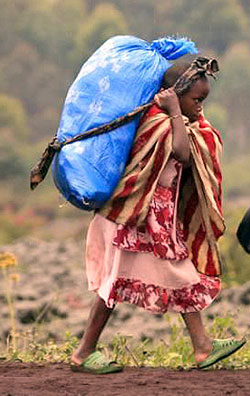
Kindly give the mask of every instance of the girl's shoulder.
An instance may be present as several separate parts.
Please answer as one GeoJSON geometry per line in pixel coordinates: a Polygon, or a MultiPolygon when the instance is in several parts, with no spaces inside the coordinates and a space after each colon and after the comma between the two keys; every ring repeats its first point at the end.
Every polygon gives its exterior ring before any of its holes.
{"type": "Polygon", "coordinates": [[[142,125],[147,119],[155,116],[159,114],[165,115],[163,116],[167,118],[168,118],[168,115],[159,107],[155,104],[154,105],[153,104],[142,117],[140,121],[140,125],[142,125]]]}

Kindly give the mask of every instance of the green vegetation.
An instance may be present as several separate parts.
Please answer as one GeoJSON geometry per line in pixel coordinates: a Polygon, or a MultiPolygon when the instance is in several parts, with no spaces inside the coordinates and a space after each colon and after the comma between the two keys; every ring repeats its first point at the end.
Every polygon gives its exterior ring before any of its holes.
{"type": "Polygon", "coordinates": [[[220,249],[223,261],[223,276],[222,278],[225,286],[227,287],[234,286],[238,284],[242,284],[250,279],[250,270],[249,265],[250,259],[249,254],[245,253],[243,249],[239,244],[236,237],[236,233],[239,222],[242,217],[244,213],[240,208],[225,209],[227,223],[227,229],[225,235],[221,238],[220,243],[220,249]]]}
{"type": "MultiPolygon", "coordinates": [[[[42,331],[42,324],[44,315],[48,306],[44,307],[43,311],[38,313],[36,319],[30,328],[24,332],[19,330],[16,318],[15,302],[13,292],[16,282],[19,282],[18,263],[16,257],[7,251],[0,254],[0,270],[4,278],[6,287],[5,292],[6,302],[8,306],[10,326],[10,331],[5,344],[1,344],[0,357],[1,360],[18,360],[24,362],[70,362],[70,358],[79,341],[76,337],[67,332],[65,333],[61,342],[56,341],[50,338],[45,340],[42,331]]],[[[177,370],[180,369],[190,369],[195,367],[190,340],[181,318],[179,317],[178,321],[173,321],[171,315],[166,314],[163,317],[171,331],[164,339],[153,341],[146,339],[139,342],[134,340],[131,336],[126,336],[118,334],[114,337],[110,344],[99,343],[98,348],[106,353],[112,360],[116,360],[123,365],[141,367],[145,366],[154,367],[163,367],[177,370]]],[[[239,336],[233,319],[228,317],[221,318],[217,316],[208,327],[212,338],[222,338],[235,337],[239,336]]],[[[248,344],[236,354],[216,365],[218,368],[233,369],[241,369],[249,367],[250,363],[250,346],[248,344]]]]}
{"type": "Polygon", "coordinates": [[[110,36],[118,34],[133,34],[148,40],[164,35],[174,35],[178,34],[190,37],[195,40],[202,53],[218,57],[221,71],[218,81],[213,83],[213,87],[205,109],[208,117],[222,133],[225,148],[224,163],[224,183],[226,206],[230,210],[231,200],[235,201],[249,194],[249,174],[248,170],[250,138],[248,131],[250,94],[248,88],[250,84],[249,59],[250,53],[249,39],[250,5],[248,0],[214,0],[207,2],[192,0],[187,3],[183,0],[172,2],[153,2],[149,0],[105,0],[74,0],[67,2],[60,0],[48,0],[38,3],[31,0],[0,0],[1,11],[0,20],[0,131],[2,139],[0,145],[0,171],[1,175],[0,196],[0,206],[4,227],[1,228],[0,243],[10,242],[32,230],[32,224],[20,223],[20,230],[11,230],[17,224],[15,219],[33,211],[34,227],[63,215],[77,219],[79,213],[75,209],[58,211],[58,194],[49,178],[33,194],[29,190],[29,171],[40,156],[47,142],[54,134],[57,128],[63,103],[67,90],[82,64],[95,49],[110,36]]]}
{"type": "MultiPolygon", "coordinates": [[[[176,370],[188,370],[195,367],[190,340],[185,331],[181,321],[177,324],[172,324],[172,330],[170,335],[164,339],[153,342],[149,339],[139,342],[134,340],[129,336],[116,335],[113,339],[110,344],[100,343],[98,349],[103,350],[110,358],[125,366],[148,367],[163,367],[176,370]]],[[[18,344],[18,348],[14,349],[10,338],[7,346],[1,353],[1,360],[18,360],[24,362],[34,362],[38,363],[55,362],[64,362],[69,363],[73,351],[80,341],[69,333],[66,333],[63,340],[59,343],[52,340],[45,342],[41,342],[37,340],[39,334],[28,332],[25,334],[18,334],[15,340],[18,344]]],[[[234,355],[217,364],[214,368],[235,369],[241,369],[248,368],[250,364],[250,348],[249,343],[234,355]]],[[[230,318],[218,318],[213,321],[211,331],[211,335],[215,338],[224,338],[237,335],[234,324],[230,318]]],[[[169,316],[165,315],[165,320],[170,321],[169,316]]]]}
{"type": "Polygon", "coordinates": [[[196,0],[190,0],[188,4],[183,0],[172,2],[154,2],[147,0],[115,0],[105,1],[75,0],[68,2],[61,0],[46,0],[40,4],[31,0],[0,0],[2,12],[0,16],[0,132],[2,138],[0,144],[0,171],[1,175],[0,196],[1,221],[0,244],[10,243],[16,239],[34,233],[40,227],[61,217],[76,220],[81,216],[83,223],[88,215],[68,205],[60,207],[62,203],[50,177],[32,194],[29,190],[29,171],[39,157],[48,140],[57,128],[62,105],[68,86],[73,80],[81,65],[96,48],[110,36],[117,34],[133,34],[151,40],[164,34],[181,34],[189,36],[196,41],[202,52],[217,56],[221,67],[221,71],[218,81],[212,83],[213,88],[205,110],[208,117],[222,133],[225,150],[223,163],[225,210],[227,229],[225,236],[221,241],[222,254],[226,264],[224,279],[226,285],[241,283],[250,278],[249,259],[237,242],[235,234],[239,222],[249,204],[249,185],[250,136],[248,132],[250,95],[249,91],[250,79],[249,64],[250,48],[249,44],[250,4],[247,0],[215,0],[203,3],[196,0]]]}
{"type": "MultiPolygon", "coordinates": [[[[248,199],[247,208],[250,204],[249,194],[250,180],[249,166],[250,162],[250,153],[249,155],[245,155],[238,158],[232,161],[229,160],[229,158],[226,159],[223,168],[223,179],[225,202],[225,207],[229,213],[228,207],[230,204],[230,200],[237,201],[237,198],[240,202],[240,199],[245,197],[248,199]]],[[[240,203],[236,206],[240,207],[240,203]]]]}
{"type": "MultiPolygon", "coordinates": [[[[205,110],[208,117],[222,133],[225,149],[223,168],[224,182],[225,211],[227,230],[220,244],[225,265],[223,281],[226,287],[243,283],[250,278],[249,257],[238,244],[235,233],[240,220],[249,204],[249,190],[250,136],[249,132],[250,74],[249,64],[250,50],[250,0],[212,0],[204,2],[196,0],[155,1],[147,0],[45,0],[41,2],[30,0],[0,0],[1,11],[0,16],[0,170],[1,177],[0,194],[0,243],[5,244],[35,232],[40,227],[61,217],[75,220],[82,216],[82,222],[86,221],[87,214],[67,205],[60,210],[61,202],[50,178],[34,193],[29,193],[29,171],[39,157],[48,140],[53,136],[57,128],[63,103],[67,90],[82,64],[100,44],[110,36],[118,34],[132,34],[150,41],[160,36],[178,34],[190,37],[195,41],[203,54],[218,57],[221,71],[218,81],[214,82],[205,110]]],[[[110,346],[100,345],[107,353],[129,365],[145,365],[170,367],[175,369],[192,367],[190,343],[181,325],[173,325],[169,339],[152,344],[148,339],[137,345],[128,337],[117,336],[110,346]]],[[[2,353],[7,359],[16,358],[26,361],[67,361],[77,341],[67,333],[61,346],[52,341],[41,345],[36,329],[32,328],[28,334],[20,334],[17,329],[12,330],[6,349],[2,353]]],[[[218,366],[227,368],[243,368],[249,365],[250,350],[248,345],[238,353],[218,366]]],[[[232,335],[235,331],[233,323],[228,319],[215,319],[212,331],[214,336],[232,335]]],[[[10,288],[15,280],[5,267],[2,271],[10,288]]],[[[6,296],[7,300],[14,310],[14,302],[6,296]]]]}

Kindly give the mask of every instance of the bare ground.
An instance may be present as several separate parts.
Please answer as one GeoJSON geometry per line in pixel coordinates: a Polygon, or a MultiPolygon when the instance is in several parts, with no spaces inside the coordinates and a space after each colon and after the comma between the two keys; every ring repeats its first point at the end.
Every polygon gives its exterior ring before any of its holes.
{"type": "Polygon", "coordinates": [[[3,396],[69,396],[96,396],[100,395],[105,396],[159,396],[163,395],[196,396],[200,395],[219,396],[229,395],[238,396],[245,396],[250,395],[250,370],[213,370],[201,371],[197,370],[185,371],[173,371],[162,368],[127,368],[121,373],[109,375],[97,375],[71,372],[69,366],[63,363],[55,364],[37,365],[39,364],[13,362],[9,363],[4,362],[0,366],[0,395],[3,396]]]}

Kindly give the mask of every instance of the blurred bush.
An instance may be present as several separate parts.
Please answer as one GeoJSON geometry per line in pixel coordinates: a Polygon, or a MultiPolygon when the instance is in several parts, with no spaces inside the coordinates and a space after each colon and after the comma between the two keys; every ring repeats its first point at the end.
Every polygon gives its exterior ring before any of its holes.
{"type": "Polygon", "coordinates": [[[225,215],[227,228],[225,235],[221,239],[219,244],[223,261],[224,262],[223,275],[222,279],[226,286],[233,286],[238,284],[242,284],[250,280],[250,255],[246,253],[240,245],[237,239],[236,234],[237,229],[241,219],[244,214],[246,209],[244,207],[238,208],[240,207],[231,207],[225,208],[225,215]]]}
{"type": "Polygon", "coordinates": [[[236,239],[235,232],[241,216],[249,205],[250,185],[249,163],[250,159],[250,135],[248,129],[250,122],[249,104],[250,100],[250,70],[249,66],[250,52],[250,0],[214,0],[202,2],[198,0],[155,1],[145,0],[70,0],[45,0],[41,3],[30,0],[0,0],[0,122],[0,170],[1,174],[0,195],[0,243],[7,243],[33,232],[45,223],[64,218],[68,222],[74,219],[87,223],[87,214],[67,205],[59,209],[62,202],[58,199],[59,195],[49,177],[33,194],[29,190],[29,171],[39,158],[46,144],[56,131],[64,98],[67,90],[82,64],[92,52],[110,36],[118,34],[133,34],[150,41],[158,36],[179,34],[190,37],[195,41],[202,54],[218,57],[220,67],[219,79],[213,85],[207,102],[205,112],[208,118],[222,133],[225,150],[223,164],[225,205],[228,229],[220,244],[226,264],[224,279],[226,283],[242,282],[249,279],[248,263],[250,258],[243,252],[236,239]]]}

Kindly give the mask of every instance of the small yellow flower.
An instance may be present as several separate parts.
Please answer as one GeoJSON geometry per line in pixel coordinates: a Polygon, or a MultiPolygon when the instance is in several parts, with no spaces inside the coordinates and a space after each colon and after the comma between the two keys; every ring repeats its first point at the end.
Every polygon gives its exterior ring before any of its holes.
{"type": "Polygon", "coordinates": [[[14,282],[17,283],[20,281],[20,275],[18,273],[14,273],[10,275],[10,279],[14,282]]]}
{"type": "Polygon", "coordinates": [[[4,252],[0,253],[0,267],[4,268],[11,267],[16,267],[18,264],[16,256],[14,254],[7,252],[4,252]]]}

